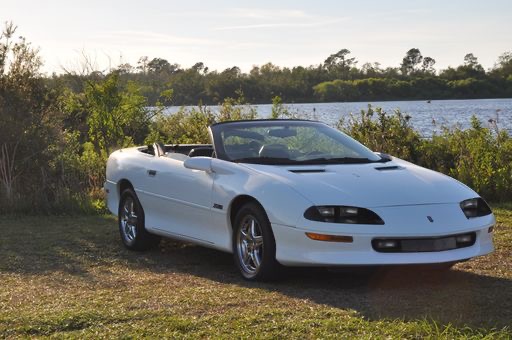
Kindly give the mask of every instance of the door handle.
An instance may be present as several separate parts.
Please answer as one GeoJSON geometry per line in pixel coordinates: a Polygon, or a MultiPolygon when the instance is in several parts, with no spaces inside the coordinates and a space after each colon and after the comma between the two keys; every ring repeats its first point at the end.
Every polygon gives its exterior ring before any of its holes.
{"type": "Polygon", "coordinates": [[[153,177],[156,176],[157,172],[156,170],[148,170],[147,172],[149,176],[153,177]]]}

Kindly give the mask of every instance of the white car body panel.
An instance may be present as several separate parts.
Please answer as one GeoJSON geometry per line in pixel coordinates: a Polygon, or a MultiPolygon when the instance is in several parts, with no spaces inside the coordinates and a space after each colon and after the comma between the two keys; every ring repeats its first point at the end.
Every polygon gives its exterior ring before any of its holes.
{"type": "Polygon", "coordinates": [[[344,204],[348,202],[353,206],[369,207],[394,206],[422,204],[458,203],[467,198],[477,196],[471,189],[447,176],[438,173],[395,158],[392,162],[384,164],[352,164],[313,166],[309,166],[304,169],[317,169],[322,170],[326,172],[298,174],[288,171],[298,167],[288,166],[274,166],[254,164],[246,165],[262,174],[266,174],[287,183],[313,201],[315,205],[344,204]],[[379,168],[383,169],[397,167],[397,169],[387,170],[375,170],[379,168]]]}
{"type": "Polygon", "coordinates": [[[105,186],[109,211],[117,215],[122,181],[130,181],[144,209],[146,229],[153,233],[199,244],[232,253],[231,205],[235,198],[244,195],[255,199],[264,209],[271,223],[276,242],[276,260],[285,265],[298,266],[367,265],[453,262],[493,252],[492,233],[488,231],[495,223],[494,214],[472,219],[466,218],[459,205],[461,201],[479,196],[472,190],[454,179],[396,158],[384,164],[361,164],[285,166],[234,163],[214,158],[210,159],[211,171],[192,170],[185,167],[184,162],[188,157],[160,157],[143,153],[137,147],[115,151],[109,158],[107,166],[107,179],[105,186]],[[377,237],[435,237],[458,234],[465,232],[477,232],[476,243],[471,247],[435,252],[405,253],[381,253],[372,249],[371,240],[377,237]],[[311,221],[304,217],[305,210],[314,205],[345,205],[370,208],[385,221],[385,225],[340,224],[311,221]],[[352,243],[316,241],[308,238],[305,232],[312,232],[354,237],[352,243]],[[294,173],[289,170],[320,170],[323,172],[294,173]],[[388,170],[376,170],[386,166],[388,170]],[[152,176],[148,171],[157,171],[152,176]]]}
{"type": "MultiPolygon", "coordinates": [[[[354,234],[354,243],[322,242],[305,238],[303,230],[276,224],[272,225],[276,243],[280,245],[276,250],[276,256],[283,265],[296,266],[326,266],[349,265],[386,265],[439,263],[460,261],[487,254],[494,250],[491,236],[487,228],[495,223],[493,222],[477,231],[477,242],[472,247],[436,252],[404,253],[381,253],[369,250],[368,246],[375,235],[371,234],[354,234]]],[[[350,234],[345,232],[339,232],[340,236],[350,234]]],[[[476,229],[467,229],[473,231],[476,229]]]]}
{"type": "Polygon", "coordinates": [[[182,166],[183,162],[165,157],[155,157],[149,164],[151,170],[155,170],[157,175],[146,177],[147,189],[143,191],[136,191],[143,207],[150,206],[151,213],[146,216],[147,229],[159,233],[171,233],[190,237],[206,241],[210,239],[209,233],[215,232],[210,228],[204,228],[210,219],[211,198],[213,179],[212,175],[202,171],[190,170],[182,166]]]}

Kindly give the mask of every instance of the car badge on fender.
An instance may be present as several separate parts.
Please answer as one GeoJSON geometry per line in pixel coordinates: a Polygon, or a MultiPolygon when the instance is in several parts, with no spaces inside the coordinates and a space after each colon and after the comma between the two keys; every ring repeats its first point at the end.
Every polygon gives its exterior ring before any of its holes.
{"type": "Polygon", "coordinates": [[[434,222],[433,218],[431,216],[427,216],[427,218],[432,224],[434,222]]]}

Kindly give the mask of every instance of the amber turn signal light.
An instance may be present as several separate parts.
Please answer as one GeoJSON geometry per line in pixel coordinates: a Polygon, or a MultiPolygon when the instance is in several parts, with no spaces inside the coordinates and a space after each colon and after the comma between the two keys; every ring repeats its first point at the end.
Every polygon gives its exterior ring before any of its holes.
{"type": "Polygon", "coordinates": [[[353,242],[353,238],[354,237],[350,236],[332,235],[320,234],[307,232],[305,233],[307,237],[313,240],[321,241],[334,242],[338,242],[351,243],[353,242]]]}

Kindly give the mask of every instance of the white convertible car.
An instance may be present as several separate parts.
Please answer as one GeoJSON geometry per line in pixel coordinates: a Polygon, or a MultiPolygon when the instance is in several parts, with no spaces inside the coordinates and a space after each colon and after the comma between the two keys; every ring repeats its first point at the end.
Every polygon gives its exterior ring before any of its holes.
{"type": "Polygon", "coordinates": [[[105,187],[110,211],[118,216],[121,239],[128,249],[143,250],[156,245],[161,236],[173,238],[232,253],[242,275],[248,280],[265,280],[275,277],[281,266],[348,266],[418,264],[450,264],[493,252],[492,234],[495,218],[486,202],[467,186],[447,176],[384,154],[375,153],[348,136],[320,122],[297,120],[253,120],[217,123],[209,128],[212,145],[155,145],[122,149],[111,154],[108,161],[105,187]]]}

